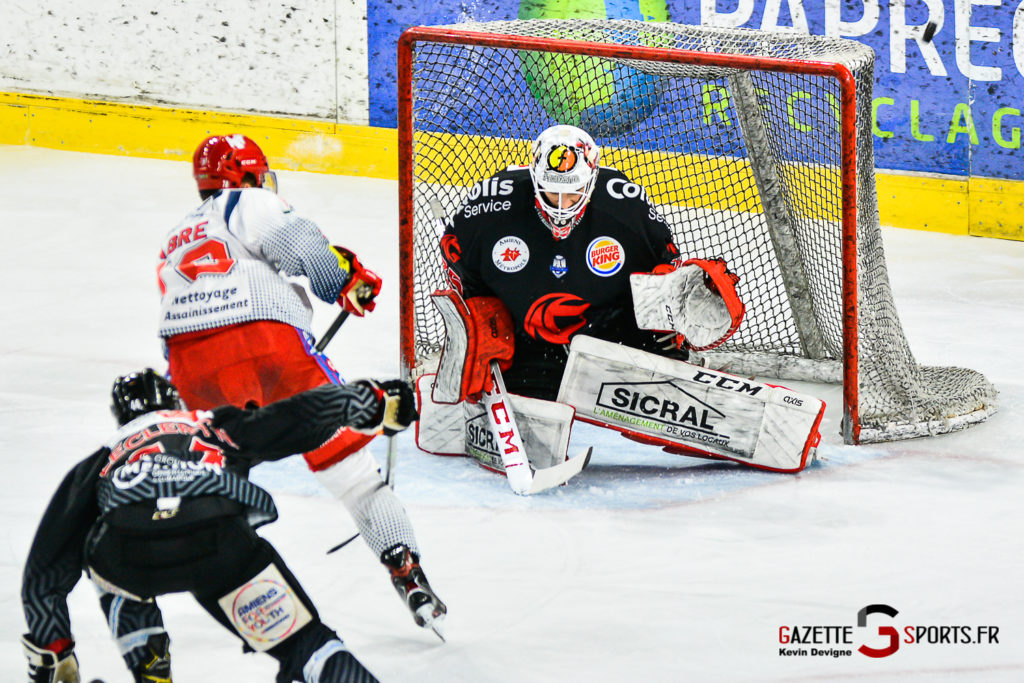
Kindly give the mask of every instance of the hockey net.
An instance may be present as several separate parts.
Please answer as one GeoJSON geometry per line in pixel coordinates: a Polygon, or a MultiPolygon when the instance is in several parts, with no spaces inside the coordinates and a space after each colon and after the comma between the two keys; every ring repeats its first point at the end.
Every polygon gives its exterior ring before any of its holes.
{"type": "Polygon", "coordinates": [[[890,290],[877,208],[871,129],[872,49],[852,40],[625,20],[525,20],[410,28],[399,45],[399,137],[403,363],[415,375],[427,368],[443,346],[444,326],[428,295],[445,286],[438,242],[445,218],[455,212],[477,182],[511,165],[527,164],[530,141],[552,123],[569,123],[586,129],[603,148],[602,165],[618,167],[641,186],[672,228],[677,246],[685,257],[723,257],[741,278],[737,288],[748,309],[738,333],[706,360],[713,368],[766,377],[843,383],[844,407],[843,432],[846,443],[884,441],[951,431],[985,419],[995,408],[996,391],[983,375],[965,368],[918,366],[905,338],[890,290]]]}

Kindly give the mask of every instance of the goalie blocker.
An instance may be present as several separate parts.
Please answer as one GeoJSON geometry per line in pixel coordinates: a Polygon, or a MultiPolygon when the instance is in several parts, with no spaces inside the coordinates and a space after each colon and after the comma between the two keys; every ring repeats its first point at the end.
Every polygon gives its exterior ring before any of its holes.
{"type": "Polygon", "coordinates": [[[825,410],[825,402],[809,395],[706,368],[578,334],[573,340],[557,399],[576,408],[576,419],[615,429],[637,441],[657,445],[672,453],[726,459],[766,470],[793,473],[803,469],[820,441],[819,426],[825,410]]]}

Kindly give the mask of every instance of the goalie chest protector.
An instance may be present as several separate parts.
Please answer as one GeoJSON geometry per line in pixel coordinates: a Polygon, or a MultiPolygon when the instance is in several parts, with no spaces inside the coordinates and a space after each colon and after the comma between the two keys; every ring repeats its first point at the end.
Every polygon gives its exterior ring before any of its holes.
{"type": "Polygon", "coordinates": [[[601,167],[592,198],[580,221],[565,239],[555,241],[537,216],[532,183],[527,169],[507,170],[474,187],[467,202],[454,214],[442,240],[445,263],[459,278],[464,296],[497,295],[508,307],[517,330],[516,355],[541,353],[539,346],[555,350],[560,361],[565,356],[561,348],[576,333],[590,334],[633,345],[649,340],[652,334],[636,327],[629,278],[632,272],[646,272],[679,256],[668,227],[646,200],[642,189],[617,170],[601,167]]]}

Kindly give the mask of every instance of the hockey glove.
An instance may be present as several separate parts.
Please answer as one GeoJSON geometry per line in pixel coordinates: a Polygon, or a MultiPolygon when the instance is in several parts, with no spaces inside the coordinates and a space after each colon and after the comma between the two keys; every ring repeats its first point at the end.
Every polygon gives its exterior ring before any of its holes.
{"type": "Polygon", "coordinates": [[[28,633],[22,636],[22,642],[28,662],[29,683],[80,683],[80,677],[77,658],[74,652],[74,641],[67,639],[57,640],[45,647],[41,647],[35,644],[28,633]]]}
{"type": "Polygon", "coordinates": [[[375,298],[378,294],[382,285],[382,279],[372,271],[365,269],[352,251],[340,246],[332,246],[340,268],[348,274],[348,280],[341,292],[337,301],[343,309],[358,316],[363,316],[365,312],[372,311],[375,307],[375,298]]]}
{"type": "Polygon", "coordinates": [[[410,383],[397,379],[378,382],[371,380],[362,380],[365,384],[369,385],[381,402],[379,410],[372,424],[364,427],[360,431],[381,429],[385,435],[390,436],[406,429],[420,417],[416,407],[415,393],[410,383]]]}
{"type": "Polygon", "coordinates": [[[669,336],[665,341],[692,350],[701,351],[717,347],[730,337],[738,328],[744,316],[745,307],[736,290],[739,277],[729,270],[724,259],[690,259],[679,264],[678,259],[670,264],[660,264],[650,273],[634,273],[629,277],[638,327],[668,333],[678,333],[676,337],[669,336]]]}

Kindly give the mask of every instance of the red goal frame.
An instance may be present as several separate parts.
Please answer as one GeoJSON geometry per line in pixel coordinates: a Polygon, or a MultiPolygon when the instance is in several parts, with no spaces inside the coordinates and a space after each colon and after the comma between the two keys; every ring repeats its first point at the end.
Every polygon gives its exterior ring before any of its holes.
{"type": "Polygon", "coordinates": [[[414,218],[413,175],[413,112],[412,67],[416,43],[424,42],[563,53],[600,57],[654,61],[753,70],[808,74],[836,78],[840,91],[841,182],[842,188],[841,214],[843,278],[842,287],[843,327],[843,432],[846,443],[859,443],[860,431],[858,373],[857,217],[856,86],[854,75],[847,66],[836,62],[780,59],[747,55],[710,53],[670,48],[632,46],[560,39],[518,36],[461,30],[453,26],[432,27],[418,26],[406,30],[398,41],[398,135],[400,323],[400,350],[403,369],[406,373],[415,366],[413,287],[413,240],[414,218]]]}

